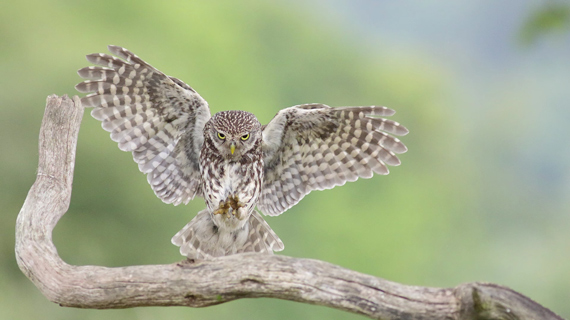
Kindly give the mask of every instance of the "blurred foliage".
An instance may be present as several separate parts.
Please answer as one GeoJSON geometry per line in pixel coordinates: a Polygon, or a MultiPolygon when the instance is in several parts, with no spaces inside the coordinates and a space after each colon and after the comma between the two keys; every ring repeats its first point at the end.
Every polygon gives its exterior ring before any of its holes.
{"type": "MultiPolygon", "coordinates": [[[[19,270],[13,256],[15,218],[33,181],[37,164],[37,140],[45,98],[52,93],[75,95],[73,86],[81,80],[74,71],[88,65],[83,55],[106,50],[107,43],[124,46],[167,74],[186,81],[208,101],[213,112],[237,108],[255,113],[263,124],[268,122],[279,109],[300,103],[321,102],[332,106],[384,104],[398,111],[393,119],[407,126],[411,133],[403,139],[410,151],[402,156],[403,166],[392,168],[390,175],[363,180],[323,192],[313,192],[284,215],[266,220],[285,242],[285,255],[318,259],[402,283],[443,287],[469,281],[491,281],[510,286],[559,312],[570,314],[567,301],[570,278],[565,215],[554,216],[565,203],[546,187],[553,184],[536,184],[528,170],[522,176],[516,168],[536,159],[522,156],[520,150],[532,149],[526,144],[517,145],[518,132],[527,132],[535,119],[525,118],[538,103],[528,98],[535,84],[531,83],[522,90],[500,90],[520,80],[518,76],[497,89],[497,106],[484,116],[478,105],[466,120],[457,110],[461,94],[453,80],[454,67],[423,52],[400,47],[390,48],[383,41],[361,42],[343,26],[324,3],[317,2],[319,15],[312,14],[301,2],[248,0],[242,1],[93,1],[38,1],[4,2],[0,17],[0,108],[1,161],[0,200],[4,208],[0,230],[0,319],[155,319],[159,318],[238,319],[275,319],[308,318],[357,319],[361,317],[316,306],[266,299],[243,300],[204,309],[174,308],[139,308],[124,310],[82,310],[61,308],[47,301],[19,270]],[[513,134],[513,113],[524,128],[513,134]],[[484,124],[470,132],[469,125],[479,117],[484,124]],[[546,265],[556,259],[555,267],[546,265]]],[[[97,122],[86,113],[80,133],[71,206],[54,231],[54,240],[61,256],[69,263],[112,266],[171,263],[182,259],[169,239],[205,205],[198,199],[185,206],[173,207],[158,200],[128,153],[121,152],[97,122]]]]}
{"type": "Polygon", "coordinates": [[[570,32],[570,5],[566,2],[552,0],[546,2],[543,6],[532,12],[529,18],[525,22],[520,31],[519,39],[522,44],[526,46],[530,46],[536,43],[541,38],[553,35],[568,35],[570,32]]]}

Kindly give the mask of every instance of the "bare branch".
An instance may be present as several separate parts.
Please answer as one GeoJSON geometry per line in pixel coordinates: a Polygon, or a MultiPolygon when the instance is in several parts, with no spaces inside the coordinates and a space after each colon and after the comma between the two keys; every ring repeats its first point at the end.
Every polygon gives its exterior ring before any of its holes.
{"type": "Polygon", "coordinates": [[[204,307],[242,298],[269,297],[327,306],[380,319],[562,319],[554,313],[515,291],[494,284],[470,283],[450,289],[407,286],[349,270],[321,261],[280,256],[255,254],[228,256],[209,261],[188,261],[166,265],[154,265],[111,268],[96,266],[72,266],[61,260],[52,241],[52,230],[69,207],[77,140],[83,109],[78,98],[59,97],[49,96],[40,133],[40,154],[37,178],[18,217],[16,229],[16,256],[21,269],[48,299],[63,306],[83,308],[126,308],[140,306],[179,306],[204,307]]]}

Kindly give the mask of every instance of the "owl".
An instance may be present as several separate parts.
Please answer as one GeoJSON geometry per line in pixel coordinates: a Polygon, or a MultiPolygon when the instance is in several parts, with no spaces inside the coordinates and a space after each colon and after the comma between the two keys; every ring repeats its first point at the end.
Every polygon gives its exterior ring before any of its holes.
{"type": "Polygon", "coordinates": [[[224,111],[211,115],[208,104],[195,90],[181,80],[166,75],[124,48],[116,46],[107,47],[116,57],[102,53],[87,55],[87,60],[96,65],[80,69],[77,73],[86,80],[76,86],[77,91],[90,93],[81,99],[83,105],[93,107],[92,116],[102,122],[103,129],[108,131],[121,150],[130,152],[156,194],[163,202],[178,205],[199,197],[204,199],[206,205],[171,241],[179,247],[182,255],[195,259],[210,259],[221,256],[247,252],[271,253],[283,250],[284,244],[259,213],[271,216],[279,215],[296,204],[311,191],[328,189],[362,178],[370,178],[375,174],[388,175],[388,166],[400,165],[397,155],[407,151],[406,147],[396,136],[406,135],[409,131],[397,122],[383,118],[394,115],[395,111],[382,106],[332,107],[318,103],[298,105],[280,110],[268,124],[262,126],[253,114],[243,111],[224,111]]]}

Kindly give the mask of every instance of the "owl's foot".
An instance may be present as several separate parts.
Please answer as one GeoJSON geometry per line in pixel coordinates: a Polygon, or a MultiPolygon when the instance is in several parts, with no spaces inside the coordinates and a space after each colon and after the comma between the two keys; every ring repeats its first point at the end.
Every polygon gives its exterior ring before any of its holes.
{"type": "Polygon", "coordinates": [[[244,203],[240,202],[238,196],[229,196],[226,201],[221,201],[219,204],[219,208],[213,212],[214,215],[219,214],[229,214],[230,208],[232,208],[231,213],[239,219],[243,219],[245,216],[245,210],[241,208],[246,206],[244,203]]]}
{"type": "Polygon", "coordinates": [[[221,201],[219,204],[219,208],[213,212],[214,215],[219,214],[228,214],[228,211],[230,207],[233,207],[230,201],[221,201]]]}
{"type": "Polygon", "coordinates": [[[245,204],[240,201],[237,195],[234,196],[230,196],[228,200],[229,204],[233,210],[232,209],[232,214],[234,214],[237,218],[241,220],[245,217],[245,210],[241,208],[246,206],[245,204]]]}

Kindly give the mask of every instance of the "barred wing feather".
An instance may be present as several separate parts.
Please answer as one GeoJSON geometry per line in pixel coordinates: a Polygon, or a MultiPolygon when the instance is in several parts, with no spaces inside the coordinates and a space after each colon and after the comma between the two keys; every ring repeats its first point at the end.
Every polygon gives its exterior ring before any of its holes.
{"type": "Polygon", "coordinates": [[[281,110],[263,129],[264,181],[258,207],[265,215],[279,215],[297,203],[310,191],[328,189],[362,178],[370,178],[375,173],[384,175],[389,173],[387,165],[396,166],[401,163],[396,154],[404,153],[408,150],[401,141],[392,135],[405,135],[409,131],[397,122],[383,118],[394,114],[395,110],[378,106],[332,108],[322,104],[304,104],[281,110]]]}
{"type": "Polygon", "coordinates": [[[210,117],[210,112],[207,102],[192,88],[180,80],[162,73],[126,49],[116,46],[109,46],[109,51],[118,57],[100,53],[88,55],[87,60],[96,65],[80,69],[77,74],[87,80],[78,84],[75,88],[81,92],[91,93],[81,99],[84,105],[93,107],[92,116],[102,122],[102,127],[111,134],[111,138],[117,142],[121,150],[131,152],[141,171],[147,175],[148,181],[158,197],[167,203],[179,204],[188,202],[200,193],[199,153],[203,142],[203,127],[210,117]]]}

